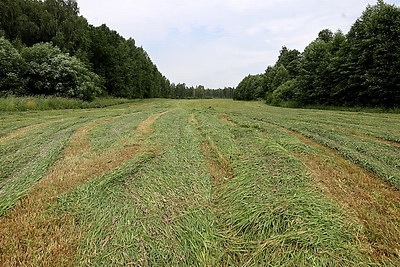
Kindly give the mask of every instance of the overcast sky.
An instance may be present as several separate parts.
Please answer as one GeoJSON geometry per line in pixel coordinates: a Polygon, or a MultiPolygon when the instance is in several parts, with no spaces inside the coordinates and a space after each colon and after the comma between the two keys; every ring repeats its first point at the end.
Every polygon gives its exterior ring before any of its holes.
{"type": "MultiPolygon", "coordinates": [[[[246,75],[262,73],[268,65],[273,65],[276,61],[282,46],[303,51],[304,47],[316,38],[319,31],[327,28],[333,31],[341,29],[345,34],[369,4],[375,5],[377,0],[198,0],[77,0],[81,15],[87,18],[89,23],[96,26],[105,24],[126,38],[134,38],[137,46],[143,46],[160,71],[172,82],[190,85],[203,85],[207,88],[222,88],[226,86],[235,87],[246,75]]],[[[387,0],[386,3],[400,5],[400,0],[387,0]]]]}

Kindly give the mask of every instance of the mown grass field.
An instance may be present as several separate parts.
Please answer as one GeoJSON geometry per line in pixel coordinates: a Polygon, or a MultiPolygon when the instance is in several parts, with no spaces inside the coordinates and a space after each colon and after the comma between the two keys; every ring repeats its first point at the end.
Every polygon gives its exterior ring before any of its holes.
{"type": "Polygon", "coordinates": [[[100,109],[6,112],[0,113],[0,266],[304,266],[341,266],[400,265],[400,114],[394,114],[288,109],[267,106],[260,102],[235,102],[231,100],[145,100],[100,109]]]}

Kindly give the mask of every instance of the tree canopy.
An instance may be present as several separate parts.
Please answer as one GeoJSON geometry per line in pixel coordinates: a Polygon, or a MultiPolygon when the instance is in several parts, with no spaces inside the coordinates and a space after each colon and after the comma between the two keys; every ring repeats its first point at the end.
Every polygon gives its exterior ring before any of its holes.
{"type": "MultiPolygon", "coordinates": [[[[274,66],[269,66],[260,79],[264,79],[263,87],[267,103],[281,105],[290,102],[300,105],[329,105],[387,107],[400,107],[400,8],[394,5],[386,4],[383,0],[378,0],[375,6],[368,5],[366,9],[353,25],[346,35],[339,31],[334,33],[328,29],[321,30],[317,38],[308,45],[302,53],[283,47],[277,61],[274,66]]],[[[250,100],[258,98],[260,90],[256,92],[253,84],[249,82],[250,77],[246,76],[239,84],[234,93],[234,99],[250,100]]]]}
{"type": "Polygon", "coordinates": [[[100,80],[98,76],[87,69],[83,62],[62,52],[58,47],[54,47],[49,43],[38,43],[31,47],[27,47],[22,50],[22,57],[25,61],[26,65],[26,71],[25,75],[27,83],[27,93],[31,95],[54,95],[66,97],[77,98],[85,100],[92,100],[94,96],[101,93],[100,80]]]}
{"type": "Polygon", "coordinates": [[[171,84],[166,77],[161,74],[144,49],[136,46],[133,39],[125,39],[115,31],[110,29],[104,24],[98,27],[90,25],[85,18],[79,15],[79,10],[76,0],[1,0],[0,5],[0,36],[4,37],[0,42],[0,64],[2,68],[0,89],[3,95],[7,93],[18,94],[35,94],[58,95],[87,99],[91,99],[94,95],[103,94],[117,97],[136,98],[164,97],[171,94],[171,84]]]}
{"type": "Polygon", "coordinates": [[[24,63],[22,57],[9,41],[1,37],[0,38],[0,96],[10,92],[17,94],[22,91],[25,85],[24,80],[22,76],[24,71],[24,63]]]}

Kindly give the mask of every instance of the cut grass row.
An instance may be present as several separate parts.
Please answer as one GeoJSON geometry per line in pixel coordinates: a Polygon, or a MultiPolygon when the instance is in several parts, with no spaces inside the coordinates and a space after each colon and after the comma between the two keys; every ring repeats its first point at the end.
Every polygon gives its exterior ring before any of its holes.
{"type": "MultiPolygon", "coordinates": [[[[36,150],[30,147],[29,139],[35,140],[35,136],[60,134],[63,143],[55,149],[57,155],[43,170],[57,160],[50,169],[69,170],[61,180],[77,177],[80,182],[69,185],[67,190],[59,190],[43,183],[42,192],[36,195],[41,214],[30,227],[39,229],[46,222],[46,229],[57,228],[54,243],[32,237],[29,227],[17,235],[7,234],[4,227],[19,221],[10,219],[9,224],[3,223],[13,216],[14,210],[9,211],[0,222],[0,230],[12,240],[2,242],[0,263],[12,265],[39,263],[78,266],[164,265],[217,266],[256,266],[349,265],[398,264],[399,223],[397,218],[399,193],[390,186],[382,187],[371,183],[385,177],[382,173],[397,173],[396,156],[389,144],[347,132],[361,129],[362,121],[381,139],[385,129],[394,129],[399,122],[398,114],[385,115],[381,131],[377,126],[380,114],[363,114],[355,124],[350,113],[342,112],[335,118],[334,113],[323,111],[301,111],[264,106],[256,102],[154,100],[96,110],[80,110],[61,113],[56,112],[6,114],[2,119],[6,126],[2,136],[10,136],[22,129],[22,133],[0,143],[0,147],[13,157],[22,159],[15,167],[10,161],[0,162],[10,173],[24,164],[22,160],[36,150]],[[363,156],[376,174],[379,166],[384,170],[379,177],[368,176],[371,181],[363,184],[357,183],[356,170],[338,154],[317,143],[328,145],[328,141],[341,145],[335,148],[341,155],[347,148],[358,157],[363,156]],[[67,166],[65,154],[72,149],[76,152],[71,166],[67,166]],[[348,202],[341,200],[354,189],[364,198],[349,197],[348,202]],[[46,188],[53,192],[52,197],[46,200],[46,188]],[[379,151],[383,157],[373,157],[373,151],[379,151]],[[25,146],[27,151],[12,154],[25,146]],[[68,134],[61,134],[62,129],[69,129],[68,134]],[[48,206],[58,196],[57,204],[48,206]],[[68,243],[72,249],[61,250],[68,243]],[[369,200],[365,206],[357,202],[369,200]],[[56,123],[45,124],[55,120],[63,120],[56,123]],[[16,121],[19,127],[11,126],[16,121]],[[380,209],[387,209],[383,215],[380,209]],[[368,189],[373,190],[370,197],[368,189]]],[[[35,179],[15,190],[25,192],[45,174],[38,173],[35,179]]],[[[13,184],[24,180],[22,175],[15,175],[13,184]]],[[[18,207],[30,210],[24,199],[18,207]]],[[[392,141],[399,136],[393,130],[392,141]]],[[[52,138],[38,138],[47,141],[52,138]]]]}
{"type": "Polygon", "coordinates": [[[180,110],[168,112],[155,122],[155,134],[146,142],[150,145],[156,141],[156,149],[154,153],[126,163],[116,170],[96,179],[67,196],[62,197],[61,204],[71,209],[86,227],[87,235],[81,248],[79,263],[86,265],[96,266],[105,265],[163,265],[176,265],[184,263],[192,265],[203,263],[213,264],[216,243],[213,225],[213,215],[208,204],[210,197],[210,181],[202,163],[198,136],[196,139],[195,130],[187,122],[186,112],[180,110]]]}
{"type": "Polygon", "coordinates": [[[62,149],[66,144],[74,131],[85,120],[77,121],[66,120],[62,122],[54,123],[34,129],[27,135],[18,136],[7,139],[0,143],[0,155],[1,153],[0,164],[1,168],[0,175],[0,216],[8,209],[14,205],[17,200],[27,193],[32,185],[41,179],[48,169],[60,155],[62,149]]]}
{"type": "Polygon", "coordinates": [[[218,113],[212,114],[209,109],[196,111],[189,107],[169,112],[155,122],[155,132],[151,141],[156,140],[161,150],[156,154],[125,164],[113,172],[98,178],[71,194],[62,198],[61,205],[79,217],[81,224],[90,226],[84,231],[89,233],[82,245],[79,262],[85,265],[98,266],[105,263],[109,265],[127,264],[146,265],[243,265],[266,264],[276,265],[311,264],[346,264],[363,262],[352,234],[352,227],[344,222],[343,217],[335,206],[306,184],[309,178],[304,174],[301,162],[292,157],[276,143],[262,137],[253,129],[239,128],[234,131],[220,122],[218,113]],[[217,174],[208,168],[206,162],[227,168],[226,158],[231,160],[234,176],[217,174]],[[209,153],[204,152],[204,142],[209,148],[209,153]],[[222,181],[217,181],[211,177],[219,177],[222,181]]]}
{"type": "Polygon", "coordinates": [[[350,233],[354,230],[351,225],[344,221],[334,204],[325,199],[309,185],[310,179],[304,172],[304,167],[300,161],[291,155],[290,151],[296,150],[310,151],[309,147],[289,135],[279,135],[279,140],[286,139],[287,146],[283,146],[277,141],[274,128],[268,135],[253,127],[221,126],[217,113],[212,117],[208,111],[199,115],[199,121],[207,135],[230,157],[235,175],[220,186],[216,193],[215,198],[219,211],[220,226],[225,245],[230,248],[223,262],[229,265],[261,265],[282,266],[305,265],[328,265],[332,264],[347,265],[352,262],[363,263],[356,243],[350,233]],[[235,153],[232,153],[232,144],[236,145],[235,153]]]}
{"type": "MultiPolygon", "coordinates": [[[[1,125],[0,136],[0,174],[0,216],[8,209],[14,205],[16,201],[26,194],[32,186],[44,176],[49,167],[57,160],[77,129],[94,121],[94,131],[90,131],[90,141],[94,147],[99,153],[103,153],[108,147],[113,145],[124,146],[120,141],[132,137],[131,132],[140,121],[144,120],[146,116],[161,109],[146,101],[137,105],[127,104],[116,108],[97,110],[83,110],[62,112],[58,111],[46,111],[42,113],[22,112],[0,118],[1,125]],[[107,133],[101,130],[103,124],[109,125],[107,133]],[[151,107],[148,111],[140,112],[145,105],[151,107]],[[96,131],[101,131],[98,135],[96,131]],[[118,116],[119,118],[113,122],[118,116]]],[[[160,103],[153,104],[160,105],[160,103]]]]}
{"type": "MultiPolygon", "coordinates": [[[[289,130],[297,132],[312,139],[321,144],[336,150],[349,160],[375,174],[400,190],[400,155],[399,150],[400,130],[400,116],[397,114],[367,114],[347,113],[343,112],[336,114],[332,112],[322,111],[317,111],[307,112],[303,110],[283,109],[278,109],[273,107],[269,107],[265,109],[258,109],[254,103],[248,103],[247,110],[232,111],[231,118],[235,122],[245,124],[251,121],[258,121],[275,124],[289,130]]],[[[263,127],[261,124],[257,127],[263,127]]]]}
{"type": "MultiPolygon", "coordinates": [[[[108,122],[121,118],[121,116],[113,116],[87,123],[75,131],[71,138],[70,144],[64,148],[63,155],[51,167],[46,175],[34,186],[29,195],[16,205],[13,210],[0,219],[0,234],[8,237],[0,241],[0,262],[6,266],[21,265],[54,265],[58,266],[73,265],[76,248],[76,242],[81,234],[74,225],[74,219],[66,213],[54,211],[51,207],[56,197],[71,190],[93,178],[113,169],[130,159],[143,152],[143,148],[133,138],[122,140],[121,145],[107,151],[94,151],[90,145],[88,140],[91,129],[108,122]]],[[[142,130],[137,131],[135,138],[145,138],[147,134],[145,130],[146,126],[142,126],[142,130]]],[[[140,123],[146,124],[147,119],[140,123]]],[[[148,118],[153,119],[157,114],[148,118]]]]}

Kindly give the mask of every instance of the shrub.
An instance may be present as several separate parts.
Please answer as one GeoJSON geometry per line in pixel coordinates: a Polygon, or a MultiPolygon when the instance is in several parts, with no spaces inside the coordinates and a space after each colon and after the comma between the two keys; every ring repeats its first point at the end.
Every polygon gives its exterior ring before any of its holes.
{"type": "Polygon", "coordinates": [[[18,51],[14,48],[10,42],[2,37],[0,37],[0,96],[10,94],[21,94],[24,90],[25,82],[22,76],[24,69],[24,62],[18,51]]]}
{"type": "Polygon", "coordinates": [[[290,101],[294,100],[295,95],[294,95],[296,90],[298,86],[298,84],[297,80],[293,79],[286,82],[281,85],[274,91],[270,97],[271,100],[270,100],[273,105],[278,105],[283,102],[290,101]]]}
{"type": "Polygon", "coordinates": [[[101,94],[100,80],[99,76],[89,71],[85,65],[77,58],[61,52],[61,50],[49,43],[41,43],[22,50],[22,56],[25,60],[27,65],[27,75],[28,93],[35,95],[51,95],[74,98],[85,100],[91,100],[97,95],[101,94]]]}

